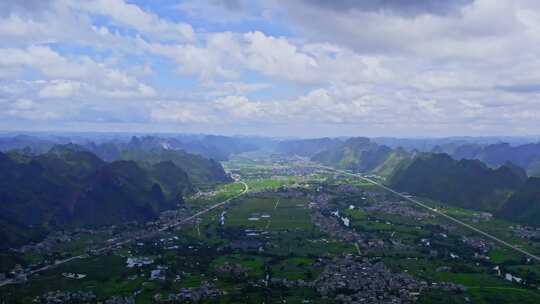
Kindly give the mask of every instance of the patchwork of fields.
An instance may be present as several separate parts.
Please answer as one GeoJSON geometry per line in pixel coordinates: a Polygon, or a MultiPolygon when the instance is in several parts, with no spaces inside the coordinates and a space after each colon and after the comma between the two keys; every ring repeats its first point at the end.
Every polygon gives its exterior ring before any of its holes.
{"type": "Polygon", "coordinates": [[[272,231],[287,230],[291,231],[298,230],[308,230],[313,229],[310,219],[309,212],[306,206],[307,202],[305,198],[297,199],[274,197],[276,198],[269,198],[249,197],[239,201],[232,207],[228,211],[226,216],[225,225],[229,227],[242,227],[246,229],[254,229],[268,231],[272,231]]]}

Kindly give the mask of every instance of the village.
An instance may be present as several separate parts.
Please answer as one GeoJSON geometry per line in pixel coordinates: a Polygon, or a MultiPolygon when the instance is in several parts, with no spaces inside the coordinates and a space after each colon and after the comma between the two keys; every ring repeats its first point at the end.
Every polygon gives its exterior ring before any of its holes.
{"type": "MultiPolygon", "coordinates": [[[[42,267],[58,268],[58,276],[70,284],[93,282],[96,274],[89,270],[72,270],[66,266],[78,260],[112,261],[111,276],[115,278],[114,285],[132,286],[120,295],[105,296],[82,290],[58,290],[43,292],[33,298],[33,303],[76,303],[80,302],[116,304],[130,304],[145,296],[151,303],[195,303],[227,298],[241,300],[244,293],[264,299],[269,288],[282,289],[275,300],[281,301],[289,297],[308,303],[320,298],[334,303],[417,303],[424,295],[441,292],[451,297],[468,299],[468,286],[447,279],[465,267],[511,286],[534,286],[535,281],[505,264],[493,261],[490,254],[497,246],[481,237],[462,233],[455,225],[439,220],[435,215],[380,191],[355,185],[333,173],[327,175],[311,167],[287,169],[277,166],[271,169],[249,171],[255,190],[200,218],[193,217],[202,207],[196,208],[194,202],[207,203],[220,194],[219,190],[205,190],[191,197],[190,203],[175,210],[162,212],[157,221],[91,230],[67,231],[50,236],[42,242],[15,249],[22,254],[38,254],[45,258],[37,264],[18,265],[2,277],[23,288],[30,285],[37,276],[32,272],[42,267]],[[79,244],[72,253],[58,249],[70,244],[79,244]],[[423,268],[404,266],[421,261],[427,265],[423,268]],[[70,260],[65,266],[58,261],[70,260]],[[83,253],[77,260],[77,251],[83,253]]],[[[515,226],[512,231],[527,239],[535,239],[536,231],[527,227],[515,226]]],[[[489,213],[475,213],[470,220],[485,223],[492,220],[489,213]]]]}

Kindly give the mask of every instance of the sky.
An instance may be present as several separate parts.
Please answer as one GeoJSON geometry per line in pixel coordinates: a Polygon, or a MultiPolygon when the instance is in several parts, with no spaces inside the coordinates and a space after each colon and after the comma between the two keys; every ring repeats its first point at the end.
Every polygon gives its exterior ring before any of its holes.
{"type": "Polygon", "coordinates": [[[354,136],[435,137],[459,135],[539,135],[540,129],[540,2],[535,0],[461,0],[449,1],[427,0],[269,0],[265,1],[249,0],[1,0],[0,5],[0,131],[86,131],[207,133],[232,135],[295,136],[354,136]]]}

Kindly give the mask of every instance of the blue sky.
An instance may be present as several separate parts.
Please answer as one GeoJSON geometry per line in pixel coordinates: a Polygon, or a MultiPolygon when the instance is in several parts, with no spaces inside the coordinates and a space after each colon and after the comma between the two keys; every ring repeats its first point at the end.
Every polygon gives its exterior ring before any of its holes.
{"type": "Polygon", "coordinates": [[[537,49],[540,39],[540,5],[537,1],[483,0],[426,1],[276,0],[258,1],[236,0],[183,1],[163,0],[146,1],[112,0],[9,0],[0,2],[0,130],[29,130],[189,132],[278,136],[338,136],[343,135],[388,136],[519,135],[540,134],[540,53],[537,49]]]}

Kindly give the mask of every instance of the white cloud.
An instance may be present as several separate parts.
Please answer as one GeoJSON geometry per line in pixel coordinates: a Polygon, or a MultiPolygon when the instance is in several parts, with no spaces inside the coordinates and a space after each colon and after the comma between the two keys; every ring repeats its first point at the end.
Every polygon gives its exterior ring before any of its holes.
{"type": "Polygon", "coordinates": [[[23,98],[15,100],[10,106],[9,103],[5,112],[8,117],[13,117],[22,119],[33,120],[47,120],[54,119],[58,118],[58,114],[52,111],[45,109],[37,104],[33,101],[28,99],[21,99],[23,98]]]}
{"type": "Polygon", "coordinates": [[[43,87],[39,92],[39,97],[50,98],[62,98],[71,97],[77,94],[81,86],[81,84],[77,82],[69,81],[55,81],[50,84],[43,87]]]}
{"type": "Polygon", "coordinates": [[[135,77],[113,66],[97,62],[87,57],[81,57],[73,59],[64,57],[48,47],[38,46],[31,46],[25,49],[9,48],[0,49],[0,67],[14,68],[22,71],[26,68],[33,69],[41,73],[46,80],[50,80],[48,84],[40,89],[39,97],[69,97],[79,92],[87,96],[96,95],[115,97],[147,97],[156,95],[155,89],[141,82],[135,77]]]}
{"type": "Polygon", "coordinates": [[[188,1],[178,7],[198,20],[197,29],[177,18],[160,16],[151,3],[144,7],[122,0],[93,0],[89,1],[55,0],[33,12],[23,12],[24,7],[0,13],[0,94],[6,107],[0,116],[24,119],[86,120],[127,122],[130,118],[125,109],[135,110],[134,121],[172,124],[224,125],[228,128],[241,124],[259,131],[262,125],[308,125],[319,131],[322,125],[361,130],[439,134],[438,131],[455,134],[476,130],[487,132],[521,132],[528,127],[533,132],[540,132],[536,121],[540,104],[540,58],[536,50],[540,40],[540,7],[536,1],[502,1],[476,0],[472,4],[453,7],[451,13],[424,11],[398,13],[399,6],[388,10],[339,7],[339,2],[314,5],[314,1],[272,1],[263,3],[239,2],[236,6],[188,1]],[[219,16],[222,11],[224,15],[210,26],[201,20],[219,16]],[[262,25],[263,32],[251,27],[253,20],[262,25]],[[232,33],[231,28],[247,29],[232,33]],[[289,32],[296,36],[274,34],[289,32]],[[178,74],[170,74],[171,66],[178,74]]]}
{"type": "Polygon", "coordinates": [[[31,110],[35,108],[34,102],[32,100],[26,99],[19,99],[15,101],[12,108],[15,110],[26,111],[31,110]]]}
{"type": "Polygon", "coordinates": [[[242,48],[244,52],[243,59],[247,67],[252,70],[257,71],[269,76],[273,76],[295,81],[311,81],[313,73],[318,67],[317,61],[308,54],[299,52],[296,47],[284,38],[278,38],[267,36],[260,32],[252,32],[242,35],[246,45],[242,48]]]}
{"type": "Polygon", "coordinates": [[[264,106],[260,103],[255,103],[251,102],[244,96],[228,96],[218,99],[214,102],[214,106],[220,111],[226,112],[234,118],[232,119],[241,119],[254,120],[262,118],[269,119],[265,114],[264,106]]]}
{"type": "Polygon", "coordinates": [[[254,92],[272,87],[270,83],[252,83],[236,82],[226,81],[222,82],[212,81],[201,82],[201,86],[205,91],[205,95],[209,97],[221,97],[229,95],[242,95],[254,92]]]}
{"type": "Polygon", "coordinates": [[[156,122],[167,123],[179,123],[183,124],[190,123],[201,123],[206,124],[216,122],[216,119],[207,113],[204,113],[204,108],[197,104],[181,102],[160,102],[151,109],[151,119],[156,122]]]}
{"type": "Polygon", "coordinates": [[[194,31],[190,24],[180,23],[168,21],[150,12],[145,11],[136,5],[127,3],[123,0],[100,0],[78,1],[65,0],[67,5],[73,8],[94,14],[97,14],[109,17],[115,22],[132,28],[146,34],[158,36],[163,39],[181,40],[192,40],[194,37],[194,31]]]}

